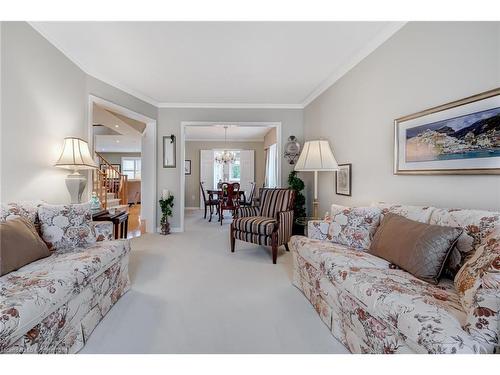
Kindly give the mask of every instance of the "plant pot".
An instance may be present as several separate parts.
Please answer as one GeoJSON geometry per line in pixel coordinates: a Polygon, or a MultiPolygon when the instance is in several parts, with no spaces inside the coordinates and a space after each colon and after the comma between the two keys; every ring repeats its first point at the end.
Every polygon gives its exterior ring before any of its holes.
{"type": "Polygon", "coordinates": [[[167,221],[161,223],[161,232],[159,232],[163,235],[166,235],[170,234],[170,223],[167,221]]]}

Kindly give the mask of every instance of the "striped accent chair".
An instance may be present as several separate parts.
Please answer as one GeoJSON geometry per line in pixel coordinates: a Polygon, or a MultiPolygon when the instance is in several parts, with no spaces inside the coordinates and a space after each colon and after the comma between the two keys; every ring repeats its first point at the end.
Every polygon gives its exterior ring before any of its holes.
{"type": "Polygon", "coordinates": [[[288,242],[292,234],[293,218],[293,208],[295,197],[295,191],[290,189],[274,189],[262,188],[260,191],[260,206],[239,207],[235,212],[235,217],[231,225],[230,235],[231,247],[231,252],[234,252],[236,239],[243,241],[266,246],[271,246],[272,252],[273,264],[276,264],[278,247],[284,245],[288,252],[288,242]]]}

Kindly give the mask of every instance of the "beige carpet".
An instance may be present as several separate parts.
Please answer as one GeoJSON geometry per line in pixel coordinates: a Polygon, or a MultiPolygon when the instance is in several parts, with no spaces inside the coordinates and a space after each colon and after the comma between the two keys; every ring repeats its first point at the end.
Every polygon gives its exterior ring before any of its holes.
{"type": "Polygon", "coordinates": [[[230,253],[228,236],[229,220],[225,221],[222,227],[217,223],[203,220],[199,211],[186,211],[186,232],[165,236],[149,234],[132,240],[132,250],[130,268],[132,289],[123,296],[94,331],[82,353],[346,353],[345,348],[333,338],[312,307],[298,289],[291,285],[291,255],[280,248],[277,265],[272,264],[270,252],[265,248],[237,241],[235,254],[230,253]]]}

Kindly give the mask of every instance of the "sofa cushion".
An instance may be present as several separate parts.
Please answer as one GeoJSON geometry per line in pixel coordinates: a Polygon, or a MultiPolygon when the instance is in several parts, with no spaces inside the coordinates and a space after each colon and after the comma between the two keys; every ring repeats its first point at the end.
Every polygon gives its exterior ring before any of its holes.
{"type": "Polygon", "coordinates": [[[0,207],[0,222],[21,217],[26,219],[33,224],[37,222],[38,208],[43,202],[41,201],[21,201],[19,202],[14,202],[6,204],[2,204],[0,207]]]}
{"type": "Polygon", "coordinates": [[[250,233],[265,235],[271,235],[277,225],[277,220],[273,218],[268,217],[256,216],[251,217],[244,217],[238,218],[233,220],[233,227],[237,230],[250,233]]]}
{"type": "Polygon", "coordinates": [[[380,202],[382,203],[374,203],[373,206],[380,208],[382,211],[382,216],[388,213],[392,213],[400,215],[405,217],[411,220],[417,221],[425,223],[429,223],[431,215],[435,208],[430,206],[417,206],[397,204],[390,204],[380,202]]]}
{"type": "Polygon", "coordinates": [[[46,245],[39,236],[33,224],[26,219],[22,218],[0,222],[0,276],[20,268],[25,265],[42,258],[50,256],[50,252],[46,245]]]}
{"type": "Polygon", "coordinates": [[[447,258],[463,229],[446,227],[418,222],[393,213],[387,213],[384,218],[376,233],[369,249],[369,253],[387,260],[407,271],[420,279],[437,284],[447,258]]]}
{"type": "Polygon", "coordinates": [[[25,266],[0,278],[0,350],[13,342],[70,299],[73,295],[78,293],[81,289],[107,269],[122,256],[130,251],[130,242],[126,240],[118,240],[114,241],[105,241],[96,243],[83,251],[79,249],[65,252],[55,252],[49,257],[36,261],[25,266]]]}
{"type": "MultiPolygon", "coordinates": [[[[449,279],[438,285],[433,285],[421,280],[402,270],[371,268],[348,267],[342,268],[326,268],[326,274],[332,285],[325,293],[332,295],[334,291],[347,293],[366,307],[366,312],[375,317],[385,322],[406,337],[405,342],[417,352],[440,353],[473,352],[489,352],[489,349],[481,345],[466,331],[462,327],[465,323],[466,317],[453,284],[449,279]]],[[[322,285],[325,290],[329,286],[322,285]]]]}
{"type": "Polygon", "coordinates": [[[463,228],[465,230],[459,238],[455,247],[452,251],[445,267],[444,274],[449,278],[453,279],[458,271],[482,243],[486,237],[492,233],[500,234],[500,212],[462,209],[435,209],[431,215],[430,224],[463,228]]]}
{"type": "Polygon", "coordinates": [[[42,238],[47,244],[50,250],[62,250],[80,248],[88,246],[96,242],[96,236],[94,227],[92,224],[92,217],[89,202],[82,204],[56,205],[42,204],[38,209],[38,213],[41,225],[42,238]]]}
{"type": "Polygon", "coordinates": [[[296,252],[309,263],[317,269],[324,268],[326,269],[352,267],[370,267],[383,269],[387,269],[391,266],[388,261],[359,250],[347,247],[347,246],[335,243],[308,238],[301,236],[292,236],[289,244],[290,250],[296,252]]]}
{"type": "Polygon", "coordinates": [[[379,224],[381,211],[378,207],[357,207],[353,208],[341,206],[332,205],[331,212],[331,221],[328,232],[328,238],[333,242],[359,249],[368,249],[374,234],[379,224]]]}

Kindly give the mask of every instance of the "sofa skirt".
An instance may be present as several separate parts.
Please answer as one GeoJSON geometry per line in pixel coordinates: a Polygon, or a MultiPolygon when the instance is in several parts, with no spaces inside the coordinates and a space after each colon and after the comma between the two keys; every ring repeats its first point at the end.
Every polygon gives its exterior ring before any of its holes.
{"type": "Polygon", "coordinates": [[[130,288],[130,282],[128,272],[129,253],[126,253],[98,276],[92,280],[68,301],[4,350],[3,353],[49,353],[54,354],[75,353],[82,349],[94,329],[120,297],[124,295],[130,288]]]}

